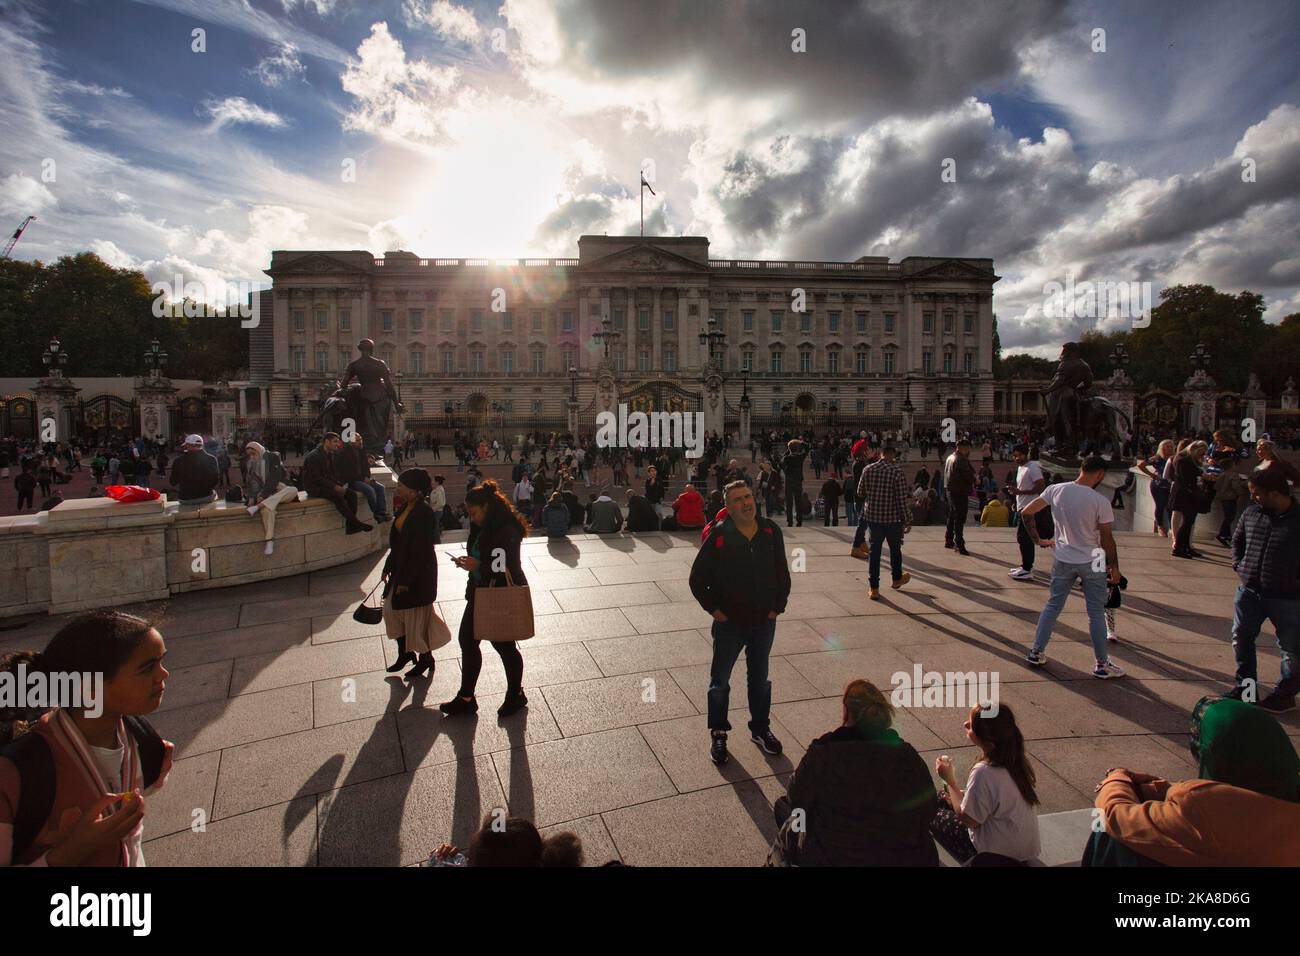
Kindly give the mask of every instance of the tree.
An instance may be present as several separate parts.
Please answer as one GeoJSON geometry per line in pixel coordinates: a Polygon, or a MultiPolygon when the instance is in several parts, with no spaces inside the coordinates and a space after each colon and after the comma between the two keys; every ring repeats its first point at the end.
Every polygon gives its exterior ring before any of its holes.
{"type": "Polygon", "coordinates": [[[1125,338],[1130,357],[1129,373],[1141,389],[1153,385],[1174,391],[1179,390],[1191,373],[1190,356],[1198,344],[1204,344],[1212,353],[1208,371],[1221,388],[1242,390],[1270,335],[1270,329],[1263,319],[1264,303],[1262,296],[1245,290],[1235,295],[1219,292],[1209,285],[1178,285],[1161,291],[1161,303],[1152,309],[1149,326],[1132,330],[1125,338]]]}
{"type": "Polygon", "coordinates": [[[142,354],[155,337],[169,354],[168,375],[180,378],[198,378],[209,381],[232,376],[247,363],[247,337],[237,317],[195,318],[156,317],[153,313],[154,294],[147,279],[139,271],[113,268],[91,252],[61,258],[52,264],[6,260],[0,263],[0,330],[7,347],[0,351],[0,375],[18,377],[40,375],[43,369],[41,357],[51,337],[57,336],[70,356],[65,371],[69,376],[135,376],[143,371],[142,354]]]}
{"type": "Polygon", "coordinates": [[[1277,326],[1270,326],[1265,346],[1261,351],[1253,368],[1258,373],[1261,386],[1269,396],[1275,397],[1280,394],[1288,377],[1300,378],[1300,313],[1293,313],[1283,318],[1277,326]]]}
{"type": "Polygon", "coordinates": [[[1001,380],[1017,378],[1037,378],[1050,379],[1055,371],[1057,363],[1053,360],[1032,356],[1026,353],[1016,353],[1004,357],[1001,362],[1001,380]]]}

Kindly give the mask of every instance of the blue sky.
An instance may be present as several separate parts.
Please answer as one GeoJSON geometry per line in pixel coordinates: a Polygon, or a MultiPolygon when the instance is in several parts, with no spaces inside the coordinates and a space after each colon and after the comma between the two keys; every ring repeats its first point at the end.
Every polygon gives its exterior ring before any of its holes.
{"type": "Polygon", "coordinates": [[[580,233],[636,233],[638,171],[646,165],[659,196],[647,199],[647,233],[708,235],[713,256],[852,259],[863,254],[991,256],[1000,275],[994,298],[1005,346],[1045,353],[1088,323],[1043,315],[1043,285],[1064,279],[1203,283],[1264,293],[1272,321],[1300,308],[1300,72],[1294,68],[1300,6],[1291,2],[914,3],[903,0],[804,3],[767,0],[497,0],[483,4],[438,0],[0,0],[0,230],[9,231],[27,214],[39,215],[14,255],[45,260],[87,249],[155,279],[255,279],[278,248],[409,249],[423,256],[573,256],[580,233]],[[957,182],[940,182],[943,160],[956,161],[957,182]],[[205,30],[206,53],[191,50],[194,28],[205,30]],[[1255,181],[1242,182],[1242,160],[1255,163],[1255,181]],[[807,40],[804,52],[790,49],[796,30],[807,40]]]}

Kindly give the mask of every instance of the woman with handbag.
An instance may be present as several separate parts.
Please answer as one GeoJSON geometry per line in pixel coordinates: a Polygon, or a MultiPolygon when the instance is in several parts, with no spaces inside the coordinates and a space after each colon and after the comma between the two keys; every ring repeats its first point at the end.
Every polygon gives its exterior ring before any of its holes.
{"type": "Polygon", "coordinates": [[[1208,449],[1207,442],[1197,440],[1190,443],[1182,454],[1175,459],[1174,477],[1169,505],[1181,516],[1172,553],[1175,557],[1188,558],[1202,557],[1202,553],[1192,548],[1192,538],[1196,516],[1209,511],[1209,494],[1202,486],[1202,474],[1201,463],[1208,449]]]}
{"type": "Polygon", "coordinates": [[[390,550],[383,569],[384,622],[387,635],[398,642],[400,654],[388,672],[396,672],[411,662],[415,665],[403,676],[408,680],[433,673],[435,666],[432,651],[450,641],[450,633],[434,608],[437,590],[436,542],[438,517],[428,503],[433,483],[425,469],[411,468],[401,473],[395,497],[398,509],[390,531],[390,550]]]}
{"type": "Polygon", "coordinates": [[[489,640],[503,662],[508,686],[504,702],[498,710],[499,717],[506,717],[526,707],[528,702],[522,688],[523,659],[516,642],[533,634],[532,610],[520,556],[521,542],[530,532],[528,520],[515,509],[493,480],[487,480],[467,493],[465,504],[472,522],[467,545],[468,555],[454,558],[456,565],[469,572],[464,613],[459,632],[462,680],[458,696],[440,705],[440,710],[448,716],[478,712],[474,691],[482,665],[481,641],[489,640]],[[506,588],[487,606],[477,606],[487,596],[477,597],[486,588],[506,588]],[[492,624],[487,621],[491,613],[508,608],[510,615],[492,624]]]}

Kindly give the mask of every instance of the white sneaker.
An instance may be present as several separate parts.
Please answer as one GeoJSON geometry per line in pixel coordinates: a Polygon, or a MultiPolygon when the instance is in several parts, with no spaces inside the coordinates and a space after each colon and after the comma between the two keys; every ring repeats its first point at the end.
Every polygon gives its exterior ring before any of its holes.
{"type": "Polygon", "coordinates": [[[1021,567],[1013,568],[1009,573],[1010,577],[1017,580],[1030,580],[1033,576],[1031,571],[1028,571],[1021,567]]]}
{"type": "Polygon", "coordinates": [[[1093,676],[1099,679],[1106,679],[1119,678],[1125,676],[1125,672],[1119,667],[1109,660],[1102,662],[1097,662],[1093,672],[1093,676]]]}
{"type": "Polygon", "coordinates": [[[271,555],[274,550],[274,540],[269,540],[265,542],[264,551],[264,555],[271,555]]]}
{"type": "Polygon", "coordinates": [[[1113,643],[1119,643],[1119,636],[1115,631],[1111,630],[1107,634],[1107,638],[1108,642],[1113,643]]]}
{"type": "Polygon", "coordinates": [[[1047,657],[1044,650],[1036,650],[1031,648],[1026,657],[1026,661],[1033,666],[1044,666],[1047,662],[1047,657]]]}
{"type": "Polygon", "coordinates": [[[250,516],[256,516],[258,511],[259,507],[258,505],[251,505],[246,509],[250,516]]]}

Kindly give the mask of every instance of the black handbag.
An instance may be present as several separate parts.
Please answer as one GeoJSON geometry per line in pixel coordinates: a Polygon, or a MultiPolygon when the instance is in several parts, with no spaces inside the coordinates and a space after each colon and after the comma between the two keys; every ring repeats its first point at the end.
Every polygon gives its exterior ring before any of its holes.
{"type": "Polygon", "coordinates": [[[359,623],[370,625],[377,625],[383,621],[383,609],[382,602],[373,608],[366,603],[380,586],[380,581],[370,592],[353,613],[353,619],[359,623]]]}

